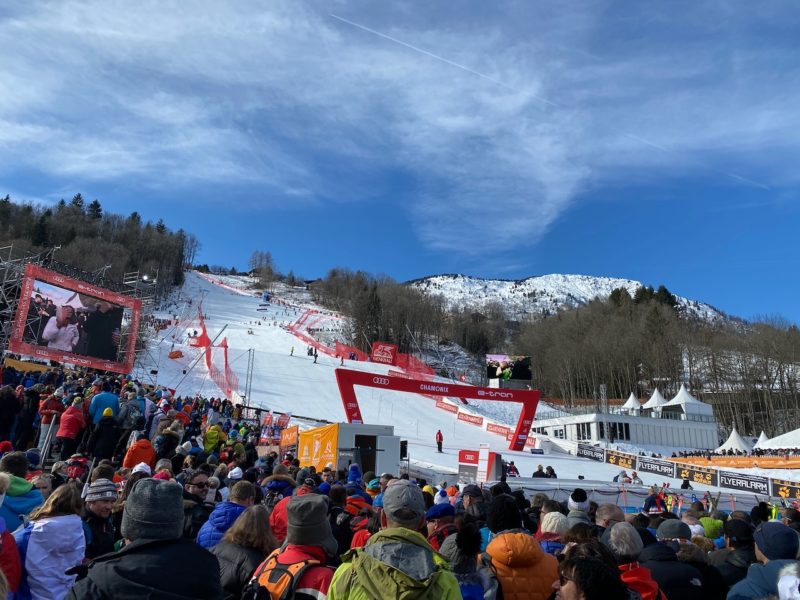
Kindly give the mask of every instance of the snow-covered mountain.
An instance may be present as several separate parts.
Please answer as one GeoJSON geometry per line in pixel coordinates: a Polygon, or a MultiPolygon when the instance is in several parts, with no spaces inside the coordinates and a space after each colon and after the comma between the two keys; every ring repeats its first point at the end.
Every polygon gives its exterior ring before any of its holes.
{"type": "MultiPolygon", "coordinates": [[[[634,280],[617,278],[579,275],[550,274],[517,280],[483,279],[457,274],[429,276],[407,283],[429,295],[442,296],[449,308],[480,308],[491,302],[499,302],[510,320],[534,319],[552,315],[561,310],[579,307],[598,297],[605,299],[617,288],[624,288],[633,296],[642,283],[634,280]]],[[[728,318],[722,312],[707,304],[676,295],[680,311],[687,316],[711,322],[728,318]]]]}

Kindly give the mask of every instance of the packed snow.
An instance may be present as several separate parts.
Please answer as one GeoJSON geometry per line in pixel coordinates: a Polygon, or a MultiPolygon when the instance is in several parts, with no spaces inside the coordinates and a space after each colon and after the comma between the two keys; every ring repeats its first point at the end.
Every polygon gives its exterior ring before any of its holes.
{"type": "MultiPolygon", "coordinates": [[[[221,332],[228,342],[231,367],[238,376],[240,391],[245,389],[248,350],[253,348],[255,357],[250,404],[302,417],[301,428],[313,427],[314,420],[340,422],[346,419],[334,374],[340,360],[320,353],[316,365],[306,353],[306,345],[285,329],[311,307],[308,296],[297,295],[305,303],[285,306],[274,303],[264,306],[259,294],[239,278],[221,278],[189,272],[183,287],[157,316],[180,319],[179,325],[161,332],[137,365],[135,375],[147,381],[174,388],[179,395],[221,396],[221,392],[210,378],[198,350],[189,346],[187,334],[197,327],[197,304],[201,301],[209,336],[213,339],[221,332]],[[171,350],[180,350],[184,356],[176,360],[166,357],[171,350]]],[[[482,442],[508,460],[514,460],[522,475],[530,475],[538,464],[552,465],[561,480],[577,479],[580,474],[588,480],[609,482],[621,470],[616,466],[594,462],[559,452],[542,455],[511,451],[502,437],[471,424],[457,420],[453,414],[435,408],[433,400],[419,395],[365,388],[356,388],[364,422],[394,425],[396,435],[408,440],[411,467],[453,481],[458,468],[457,459],[459,449],[477,450],[482,442]],[[437,453],[434,436],[440,428],[444,436],[444,454],[437,453]]],[[[518,409],[512,404],[470,401],[467,410],[486,416],[495,422],[511,425],[517,421],[518,409]]],[[[390,367],[374,363],[345,360],[345,368],[385,375],[390,367]]],[[[640,474],[645,484],[663,484],[664,480],[654,475],[640,474]]],[[[557,410],[542,403],[540,412],[557,410]]],[[[331,314],[327,323],[335,323],[339,317],[331,314]]],[[[669,480],[671,487],[680,486],[680,480],[669,480]]],[[[277,290],[275,298],[282,299],[277,290]]]]}

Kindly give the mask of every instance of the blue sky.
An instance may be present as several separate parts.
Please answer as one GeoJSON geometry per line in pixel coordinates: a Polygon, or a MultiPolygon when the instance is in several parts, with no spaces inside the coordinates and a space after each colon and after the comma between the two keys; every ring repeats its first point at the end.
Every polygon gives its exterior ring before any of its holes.
{"type": "Polygon", "coordinates": [[[47,204],[79,192],[115,212],[140,214],[192,232],[202,240],[201,262],[244,267],[253,249],[271,250],[281,269],[312,278],[337,265],[384,273],[401,280],[444,272],[511,278],[557,272],[628,277],[659,285],[743,317],[779,314],[800,323],[800,250],[797,243],[800,142],[800,13],[793,2],[676,2],[657,4],[606,2],[467,2],[457,3],[277,1],[268,3],[176,3],[35,2],[0,7],[0,193],[47,204]]]}

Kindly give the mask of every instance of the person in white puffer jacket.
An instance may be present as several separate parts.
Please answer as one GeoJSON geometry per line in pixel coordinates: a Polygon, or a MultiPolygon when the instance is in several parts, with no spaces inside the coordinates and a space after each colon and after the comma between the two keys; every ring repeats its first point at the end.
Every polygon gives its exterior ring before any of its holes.
{"type": "Polygon", "coordinates": [[[22,574],[19,589],[15,598],[19,600],[63,600],[74,583],[75,576],[66,575],[64,571],[82,563],[85,553],[85,540],[82,521],[79,515],[82,503],[80,489],[72,482],[60,486],[50,495],[45,504],[31,513],[27,524],[13,532],[21,557],[22,574]]]}

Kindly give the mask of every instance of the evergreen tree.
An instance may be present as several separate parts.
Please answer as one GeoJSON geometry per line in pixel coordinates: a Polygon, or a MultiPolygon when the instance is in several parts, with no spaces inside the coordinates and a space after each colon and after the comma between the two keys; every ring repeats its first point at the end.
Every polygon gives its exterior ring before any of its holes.
{"type": "Polygon", "coordinates": [[[96,220],[101,218],[103,213],[101,205],[99,200],[95,199],[88,205],[87,210],[87,215],[92,219],[96,220]]]}
{"type": "Polygon", "coordinates": [[[31,242],[34,246],[43,247],[47,245],[48,241],[48,228],[46,216],[43,213],[36,221],[31,231],[31,242]]]}
{"type": "Polygon", "coordinates": [[[84,207],[84,200],[81,194],[79,193],[72,198],[70,205],[78,209],[83,213],[84,207]]]}

